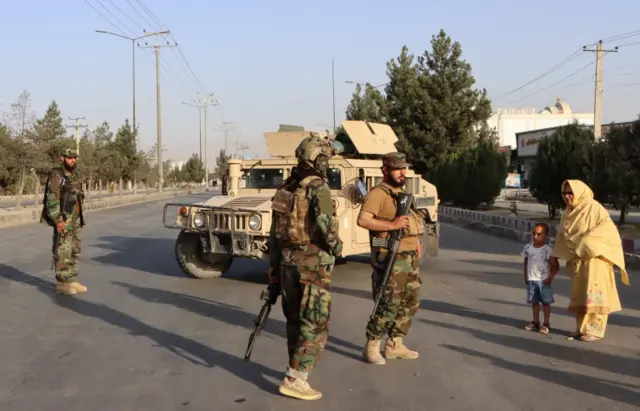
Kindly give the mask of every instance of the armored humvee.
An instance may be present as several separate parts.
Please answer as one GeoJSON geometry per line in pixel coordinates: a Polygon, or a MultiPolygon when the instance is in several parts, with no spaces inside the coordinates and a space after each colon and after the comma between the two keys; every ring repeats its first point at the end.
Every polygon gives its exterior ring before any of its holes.
{"type": "MultiPolygon", "coordinates": [[[[271,158],[259,160],[229,159],[227,174],[224,179],[222,196],[215,196],[203,203],[167,203],[164,208],[163,223],[166,227],[180,230],[175,245],[175,254],[179,266],[187,275],[202,279],[219,277],[229,268],[234,258],[269,259],[268,241],[271,219],[271,200],[277,188],[290,174],[291,170],[297,163],[294,153],[300,141],[311,134],[307,132],[265,132],[266,142],[271,158]]],[[[339,235],[343,242],[343,257],[370,252],[370,240],[368,231],[357,226],[356,222],[364,194],[382,180],[381,155],[395,151],[396,135],[388,125],[358,121],[343,121],[344,132],[328,139],[342,152],[331,159],[327,175],[339,221],[339,235]]],[[[437,208],[439,201],[436,187],[408,169],[406,177],[406,190],[415,194],[416,206],[425,220],[426,232],[422,240],[424,255],[438,256],[439,230],[437,208]]]]}

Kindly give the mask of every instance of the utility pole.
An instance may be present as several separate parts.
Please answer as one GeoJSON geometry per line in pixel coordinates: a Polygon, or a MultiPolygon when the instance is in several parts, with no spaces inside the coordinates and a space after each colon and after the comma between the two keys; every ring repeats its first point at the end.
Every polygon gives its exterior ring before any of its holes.
{"type": "Polygon", "coordinates": [[[332,87],[333,113],[333,133],[335,137],[336,131],[336,110],[335,89],[335,77],[334,64],[334,60],[332,57],[332,87]]]}
{"type": "Polygon", "coordinates": [[[235,129],[232,122],[226,122],[222,122],[223,127],[214,129],[214,130],[221,131],[224,133],[225,141],[225,155],[229,157],[228,142],[228,132],[235,129]]]}
{"type": "Polygon", "coordinates": [[[209,187],[208,171],[207,150],[208,152],[207,143],[208,128],[207,117],[207,110],[208,106],[218,105],[218,101],[209,101],[209,97],[213,97],[215,95],[212,93],[197,93],[203,96],[204,101],[202,105],[204,109],[204,157],[205,179],[205,187],[209,187]]]}
{"type": "Polygon", "coordinates": [[[80,120],[84,120],[85,118],[84,116],[82,117],[73,118],[69,117],[69,120],[75,121],[75,125],[64,125],[68,128],[74,128],[75,130],[76,153],[80,156],[79,147],[79,128],[85,128],[89,126],[87,125],[82,125],[78,124],[79,119],[80,120]]]}
{"type": "MultiPolygon", "coordinates": [[[[104,30],[94,30],[98,33],[111,35],[131,41],[132,47],[132,124],[134,136],[134,148],[136,156],[137,154],[137,140],[138,138],[136,116],[136,85],[135,78],[136,80],[135,71],[135,42],[140,39],[158,35],[166,35],[171,32],[167,30],[156,32],[148,32],[143,29],[143,35],[135,37],[130,37],[104,30]]],[[[134,169],[133,176],[133,194],[137,195],[136,174],[134,169]]]]}
{"type": "Polygon", "coordinates": [[[249,145],[246,143],[240,143],[240,140],[236,140],[236,144],[235,157],[239,159],[242,159],[243,157],[242,152],[249,150],[249,145]],[[239,156],[238,152],[242,153],[239,156]]]}
{"type": "Polygon", "coordinates": [[[603,93],[602,84],[602,73],[603,65],[602,61],[605,53],[614,52],[618,52],[618,46],[610,50],[604,50],[604,45],[601,39],[597,44],[596,49],[587,49],[587,46],[583,46],[583,51],[596,53],[595,89],[594,104],[594,135],[596,139],[600,139],[602,132],[602,91],[603,93]]]}
{"type": "Polygon", "coordinates": [[[153,48],[155,52],[156,64],[156,90],[157,100],[156,104],[157,116],[157,150],[158,184],[158,193],[163,191],[164,178],[163,174],[162,151],[162,138],[161,115],[161,102],[160,79],[160,47],[177,47],[176,43],[172,44],[168,42],[164,45],[147,45],[147,43],[143,46],[138,46],[142,48],[153,48]]]}
{"type": "MultiPolygon", "coordinates": [[[[201,161],[203,160],[203,156],[202,137],[202,108],[203,106],[196,104],[189,103],[185,102],[180,102],[183,104],[193,107],[198,108],[199,128],[199,156],[201,161]]],[[[206,169],[206,162],[205,164],[205,171],[206,169]]],[[[193,103],[196,103],[195,99],[193,103]]]]}

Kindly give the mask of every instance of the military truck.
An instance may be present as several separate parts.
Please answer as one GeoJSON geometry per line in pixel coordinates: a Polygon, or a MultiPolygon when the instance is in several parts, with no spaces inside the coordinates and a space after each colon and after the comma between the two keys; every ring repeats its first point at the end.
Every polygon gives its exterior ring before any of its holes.
{"type": "MultiPolygon", "coordinates": [[[[235,258],[268,259],[269,254],[268,239],[271,221],[271,200],[276,190],[290,174],[292,169],[297,163],[294,153],[300,141],[310,135],[309,131],[299,132],[265,132],[266,143],[271,158],[258,160],[229,159],[227,174],[223,180],[223,196],[215,196],[204,202],[194,203],[167,203],[164,208],[163,221],[165,227],[180,230],[175,243],[175,256],[180,268],[189,276],[201,279],[217,278],[227,271],[235,258]]],[[[332,158],[327,175],[339,223],[339,235],[343,242],[343,257],[370,253],[370,240],[368,231],[357,226],[356,221],[365,192],[383,181],[381,155],[396,151],[397,136],[388,125],[361,121],[343,121],[344,132],[334,137],[326,136],[340,153],[332,158]]],[[[437,208],[439,201],[436,187],[409,169],[406,176],[406,190],[415,194],[416,206],[425,220],[426,232],[422,240],[424,255],[438,256],[439,230],[437,208]]]]}

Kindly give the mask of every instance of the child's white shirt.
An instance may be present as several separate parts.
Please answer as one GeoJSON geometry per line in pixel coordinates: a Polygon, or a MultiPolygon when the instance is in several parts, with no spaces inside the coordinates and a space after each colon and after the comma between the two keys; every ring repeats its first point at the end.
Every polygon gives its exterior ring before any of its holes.
{"type": "Polygon", "coordinates": [[[550,246],[546,244],[540,248],[536,248],[532,243],[528,243],[521,252],[521,256],[522,256],[528,259],[527,272],[527,281],[543,281],[549,277],[549,261],[551,257],[552,249],[550,246]]]}

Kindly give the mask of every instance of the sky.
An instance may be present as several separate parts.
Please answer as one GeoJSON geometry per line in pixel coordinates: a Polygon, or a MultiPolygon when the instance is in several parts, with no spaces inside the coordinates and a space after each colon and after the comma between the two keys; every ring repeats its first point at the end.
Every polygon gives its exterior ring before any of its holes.
{"type": "MultiPolygon", "coordinates": [[[[303,125],[305,129],[322,130],[333,126],[332,59],[335,67],[335,117],[339,126],[355,86],[344,81],[370,82],[377,85],[386,82],[386,61],[396,57],[405,44],[416,57],[430,48],[430,38],[442,29],[462,46],[463,58],[471,64],[477,88],[486,88],[495,107],[531,107],[542,109],[560,97],[576,112],[593,112],[595,53],[581,51],[571,62],[519,90],[504,96],[548,71],[583,46],[636,30],[638,35],[605,43],[606,50],[620,45],[618,53],[608,53],[604,59],[603,121],[632,121],[640,112],[640,39],[640,2],[578,0],[521,2],[501,0],[413,1],[352,0],[312,2],[285,0],[172,1],[166,0],[28,0],[3,3],[0,37],[4,39],[0,81],[0,112],[6,111],[24,89],[31,93],[31,106],[40,117],[53,99],[59,104],[65,124],[72,124],[68,117],[86,117],[79,122],[93,128],[107,120],[114,132],[132,113],[132,50],[130,41],[94,31],[105,30],[132,36],[163,29],[171,30],[170,37],[152,37],[139,41],[140,45],[175,44],[179,47],[162,47],[160,84],[163,158],[181,162],[199,151],[198,109],[181,103],[201,102],[202,93],[213,93],[218,105],[207,108],[207,154],[209,167],[224,145],[223,122],[229,123],[228,152],[235,152],[236,143],[248,146],[245,154],[262,157],[267,155],[263,132],[277,130],[279,124],[303,125]]],[[[157,141],[155,59],[153,48],[136,49],[136,118],[140,128],[139,148],[147,150],[157,141]]]]}

